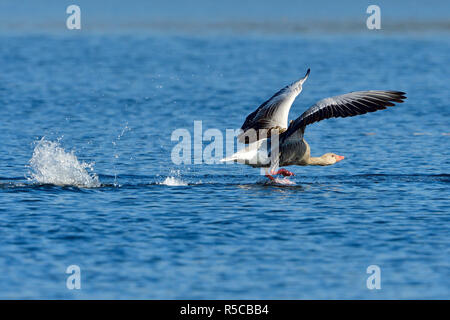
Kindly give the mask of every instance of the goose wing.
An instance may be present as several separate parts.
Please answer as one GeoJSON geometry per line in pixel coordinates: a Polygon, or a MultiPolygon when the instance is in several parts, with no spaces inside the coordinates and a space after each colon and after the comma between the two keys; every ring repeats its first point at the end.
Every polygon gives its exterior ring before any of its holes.
{"type": "Polygon", "coordinates": [[[394,102],[401,103],[406,99],[406,93],[399,91],[391,91],[372,90],[368,91],[359,91],[322,99],[304,112],[303,114],[290,124],[289,128],[284,132],[280,138],[283,142],[295,133],[302,135],[306,126],[313,123],[329,118],[333,118],[354,116],[385,109],[389,106],[395,106],[394,102]]]}
{"type": "Polygon", "coordinates": [[[295,99],[302,89],[302,83],[306,80],[310,72],[309,68],[305,76],[305,77],[281,89],[270,98],[258,107],[255,111],[248,115],[241,128],[242,132],[238,137],[239,141],[243,143],[249,143],[260,139],[258,132],[263,129],[267,130],[267,136],[270,136],[270,129],[278,129],[281,133],[287,129],[287,124],[289,111],[295,99]],[[248,132],[253,129],[256,134],[256,137],[252,137],[248,132]],[[245,140],[247,136],[248,141],[245,140]]]}

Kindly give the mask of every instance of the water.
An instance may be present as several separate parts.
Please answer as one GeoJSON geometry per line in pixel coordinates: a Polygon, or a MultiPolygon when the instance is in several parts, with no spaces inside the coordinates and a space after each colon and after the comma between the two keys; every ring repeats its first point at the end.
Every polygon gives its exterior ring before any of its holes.
{"type": "Polygon", "coordinates": [[[441,35],[282,34],[248,33],[179,34],[144,31],[140,33],[2,33],[0,37],[0,160],[0,298],[293,298],[382,298],[450,298],[449,232],[450,192],[448,77],[450,70],[450,39],[441,35]],[[235,164],[174,165],[169,158],[176,141],[171,141],[171,132],[182,127],[193,133],[194,120],[202,120],[203,130],[238,128],[247,114],[281,87],[303,75],[309,66],[311,74],[290,113],[293,119],[318,99],[351,91],[370,89],[390,89],[408,92],[406,103],[383,111],[353,118],[327,120],[308,127],[305,136],[315,156],[331,151],[346,157],[341,163],[327,167],[292,167],[294,186],[268,185],[257,169],[235,164]],[[65,268],[74,264],[81,267],[82,290],[67,290],[65,268]],[[367,266],[378,265],[382,273],[382,290],[367,290],[367,266]]]}

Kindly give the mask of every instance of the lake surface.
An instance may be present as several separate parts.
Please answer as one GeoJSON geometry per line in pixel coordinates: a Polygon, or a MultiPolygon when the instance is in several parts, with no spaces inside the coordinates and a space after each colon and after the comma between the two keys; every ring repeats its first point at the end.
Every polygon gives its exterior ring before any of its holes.
{"type": "Polygon", "coordinates": [[[388,36],[285,34],[134,34],[80,33],[0,34],[0,271],[0,298],[122,298],[153,299],[176,298],[335,299],[450,298],[450,159],[450,115],[448,81],[450,70],[450,40],[448,35],[392,35],[388,36]],[[270,185],[257,169],[235,164],[173,164],[170,153],[178,141],[171,141],[172,131],[182,128],[194,133],[194,121],[202,121],[202,129],[238,129],[247,115],[280,88],[303,76],[308,67],[312,71],[289,115],[294,119],[319,99],[352,91],[372,89],[400,90],[408,93],[406,102],[390,109],[352,118],[326,120],[308,127],[305,136],[315,156],[332,151],[347,158],[332,167],[292,167],[294,186],[270,185]],[[81,290],[67,290],[65,270],[70,264],[81,267],[81,290]],[[374,264],[381,268],[381,291],[366,288],[367,267],[374,264]]]}

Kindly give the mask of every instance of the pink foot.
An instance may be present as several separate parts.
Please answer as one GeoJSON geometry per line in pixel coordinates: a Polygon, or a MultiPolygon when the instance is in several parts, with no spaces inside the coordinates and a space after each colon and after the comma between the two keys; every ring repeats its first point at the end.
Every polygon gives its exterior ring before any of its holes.
{"type": "Polygon", "coordinates": [[[275,171],[274,175],[278,175],[280,174],[284,176],[285,177],[290,176],[294,176],[295,174],[283,168],[281,169],[279,169],[276,173],[275,171]]]}

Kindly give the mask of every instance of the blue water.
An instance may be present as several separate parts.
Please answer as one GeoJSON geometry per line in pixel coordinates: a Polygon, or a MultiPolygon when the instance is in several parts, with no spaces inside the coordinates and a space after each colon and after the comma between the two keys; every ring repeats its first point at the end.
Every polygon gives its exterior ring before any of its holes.
{"type": "Polygon", "coordinates": [[[388,299],[397,298],[450,298],[450,211],[449,108],[450,40],[448,35],[408,35],[248,34],[98,33],[11,33],[1,32],[0,41],[0,298],[151,298],[194,298],[388,299]],[[329,151],[346,156],[345,160],[330,167],[293,167],[295,186],[268,185],[257,169],[235,164],[174,165],[170,154],[177,142],[170,139],[174,129],[185,128],[193,134],[194,121],[202,120],[204,130],[238,128],[249,113],[281,87],[303,76],[308,67],[312,73],[292,108],[290,118],[295,118],[318,99],[355,90],[390,89],[407,92],[407,102],[383,111],[352,118],[326,120],[308,127],[305,136],[315,156],[329,151]],[[66,289],[66,267],[75,264],[81,268],[81,290],[66,289]],[[378,265],[381,270],[381,290],[368,290],[366,284],[368,265],[378,265]]]}

